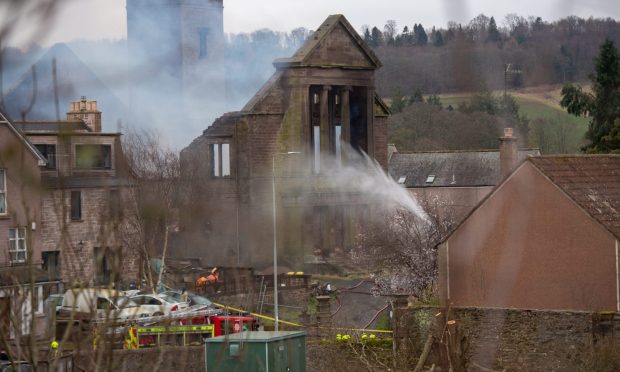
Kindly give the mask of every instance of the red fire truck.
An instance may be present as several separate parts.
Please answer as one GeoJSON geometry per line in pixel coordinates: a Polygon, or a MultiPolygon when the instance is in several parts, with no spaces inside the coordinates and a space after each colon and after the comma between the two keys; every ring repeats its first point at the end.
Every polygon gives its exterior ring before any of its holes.
{"type": "Polygon", "coordinates": [[[246,331],[254,331],[258,329],[257,319],[249,316],[235,315],[219,315],[215,316],[204,316],[181,320],[181,324],[186,325],[195,325],[212,324],[214,327],[214,336],[218,336],[246,331]]]}

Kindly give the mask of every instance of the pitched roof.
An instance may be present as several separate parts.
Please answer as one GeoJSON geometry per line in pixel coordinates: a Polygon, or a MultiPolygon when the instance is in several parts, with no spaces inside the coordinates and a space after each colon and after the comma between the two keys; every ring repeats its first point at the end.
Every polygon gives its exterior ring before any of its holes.
{"type": "Polygon", "coordinates": [[[39,166],[43,166],[48,162],[45,158],[28,139],[24,136],[22,132],[17,129],[7,118],[1,111],[0,114],[0,123],[7,125],[12,132],[21,140],[33,155],[37,158],[39,166]]]}
{"type": "Polygon", "coordinates": [[[534,157],[527,159],[569,197],[587,213],[615,236],[620,239],[620,155],[574,155],[572,156],[546,156],[534,157]]]}
{"type": "MultiPolygon", "coordinates": [[[[481,150],[477,151],[420,152],[412,153],[393,153],[389,162],[389,172],[392,178],[409,188],[426,187],[460,187],[495,186],[500,180],[500,159],[498,150],[481,150]]],[[[522,149],[518,151],[519,161],[523,161],[529,156],[540,155],[539,149],[522,149]]]]}
{"type": "Polygon", "coordinates": [[[316,31],[309,37],[301,48],[290,58],[281,58],[274,61],[274,65],[278,68],[282,67],[303,66],[307,65],[311,56],[316,49],[320,47],[336,27],[337,28],[340,24],[353,40],[354,40],[369,62],[372,68],[378,68],[383,65],[372,50],[359,35],[344,16],[340,13],[335,15],[330,15],[316,31]]]}
{"type": "MultiPolygon", "coordinates": [[[[102,123],[103,127],[113,127],[119,119],[125,123],[128,109],[123,101],[80,59],[76,55],[67,45],[59,43],[48,49],[32,67],[36,72],[36,80],[31,69],[27,70],[17,82],[4,95],[4,106],[8,114],[14,119],[22,118],[21,110],[29,107],[36,81],[36,100],[25,120],[46,120],[56,111],[54,91],[57,90],[61,113],[71,100],[81,96],[96,97],[100,108],[103,108],[102,123]],[[56,73],[57,81],[54,85],[52,66],[54,59],[56,63],[56,73]]],[[[109,83],[118,83],[113,80],[109,83]]]]}

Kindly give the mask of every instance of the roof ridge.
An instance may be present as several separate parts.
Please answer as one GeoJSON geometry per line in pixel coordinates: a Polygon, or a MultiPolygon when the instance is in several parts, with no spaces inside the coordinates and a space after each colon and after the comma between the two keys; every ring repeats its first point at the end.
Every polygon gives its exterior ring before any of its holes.
{"type": "MultiPolygon", "coordinates": [[[[590,168],[585,169],[581,167],[582,163],[566,162],[559,163],[564,167],[566,167],[570,170],[562,169],[546,169],[546,165],[556,165],[553,163],[549,164],[539,160],[546,159],[613,159],[620,160],[620,154],[585,154],[583,155],[567,155],[549,156],[531,157],[527,160],[547,179],[588,215],[616,238],[620,238],[620,229],[604,219],[601,219],[602,210],[589,204],[590,203],[604,203],[609,209],[613,211],[612,216],[619,213],[617,211],[618,206],[613,200],[617,200],[610,189],[602,189],[596,185],[607,184],[607,181],[602,181],[598,178],[613,175],[616,169],[620,174],[620,168],[610,167],[601,167],[600,169],[610,173],[592,173],[590,168]],[[583,187],[575,186],[580,184],[587,185],[588,192],[593,194],[587,194],[588,198],[581,200],[579,192],[583,187]],[[576,184],[566,172],[570,172],[575,173],[571,177],[578,177],[580,181],[576,184]],[[553,171],[559,171],[563,174],[558,175],[553,171]],[[592,208],[597,209],[597,213],[593,213],[592,208]]],[[[620,179],[616,183],[620,184],[620,179]]]]}
{"type": "MultiPolygon", "coordinates": [[[[443,150],[421,151],[399,151],[393,154],[418,154],[441,153],[462,153],[485,152],[500,152],[499,148],[497,149],[486,149],[464,150],[443,150]]],[[[518,151],[533,151],[540,150],[539,148],[519,148],[518,151]]]]}

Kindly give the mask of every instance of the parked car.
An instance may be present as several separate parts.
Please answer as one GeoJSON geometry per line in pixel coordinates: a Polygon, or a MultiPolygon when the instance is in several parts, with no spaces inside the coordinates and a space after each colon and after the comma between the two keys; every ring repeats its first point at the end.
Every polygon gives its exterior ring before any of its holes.
{"type": "Polygon", "coordinates": [[[187,308],[189,304],[175,300],[176,299],[164,294],[154,295],[146,294],[142,294],[131,297],[131,300],[135,302],[139,306],[147,310],[154,316],[168,315],[172,312],[179,310],[183,310],[187,308]]]}
{"type": "Polygon", "coordinates": [[[17,362],[17,361],[12,364],[8,361],[0,361],[0,372],[29,372],[33,371],[32,365],[27,362],[20,362],[22,361],[17,362]]]}
{"type": "Polygon", "coordinates": [[[150,316],[149,309],[143,308],[138,305],[120,292],[115,290],[94,288],[85,288],[81,289],[72,289],[65,292],[59,316],[70,316],[74,313],[75,318],[97,318],[120,319],[122,320],[150,316]]]}
{"type": "MultiPolygon", "coordinates": [[[[217,308],[213,303],[213,302],[206,298],[202,296],[189,292],[187,292],[188,296],[188,309],[195,310],[202,308],[210,308],[214,309],[217,308]]],[[[182,298],[182,292],[177,290],[170,290],[162,293],[159,295],[165,295],[170,297],[180,302],[182,298]]]]}

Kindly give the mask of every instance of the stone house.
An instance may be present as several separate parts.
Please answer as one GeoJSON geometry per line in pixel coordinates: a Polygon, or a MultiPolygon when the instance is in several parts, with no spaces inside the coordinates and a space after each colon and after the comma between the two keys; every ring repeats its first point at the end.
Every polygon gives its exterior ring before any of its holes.
{"type": "Polygon", "coordinates": [[[83,96],[80,101],[72,102],[65,121],[41,121],[19,122],[15,124],[48,161],[41,171],[41,182],[45,191],[41,199],[41,222],[40,233],[43,267],[52,275],[61,279],[66,285],[106,285],[118,282],[138,282],[139,256],[134,245],[135,234],[128,221],[132,210],[132,173],[125,160],[121,146],[120,133],[106,133],[101,131],[101,113],[97,108],[97,101],[88,101],[83,96]]]}
{"type": "Polygon", "coordinates": [[[620,236],[620,156],[616,155],[530,156],[488,195],[445,240],[439,247],[439,271],[440,297],[443,303],[456,307],[597,311],[620,312],[620,292],[618,251],[620,236]]]}
{"type": "Polygon", "coordinates": [[[292,57],[274,60],[275,73],[248,103],[240,111],[228,113],[219,118],[186,148],[181,153],[181,175],[190,186],[181,219],[181,234],[186,238],[177,245],[175,254],[203,258],[211,264],[250,265],[260,267],[273,261],[274,224],[272,203],[276,203],[278,254],[284,265],[298,268],[336,256],[352,245],[360,221],[371,205],[358,194],[345,189],[330,187],[326,170],[335,163],[339,166],[354,160],[346,154],[362,150],[387,170],[387,123],[388,109],[375,92],[375,72],[382,64],[343,15],[331,15],[292,57]]]}
{"type": "Polygon", "coordinates": [[[455,223],[460,222],[480,201],[484,199],[509,172],[510,168],[522,163],[529,156],[540,155],[540,151],[536,149],[516,149],[516,138],[511,137],[500,137],[501,146],[499,150],[467,150],[447,151],[399,152],[392,144],[392,151],[389,161],[389,173],[392,178],[407,189],[416,199],[443,218],[448,218],[455,223]],[[510,156],[510,151],[516,151],[516,156],[513,160],[510,156]]]}
{"type": "Polygon", "coordinates": [[[46,165],[46,160],[27,139],[4,115],[0,112],[0,315],[0,334],[7,335],[12,339],[19,339],[20,336],[31,335],[41,336],[45,332],[43,302],[48,295],[58,290],[57,278],[49,275],[41,269],[43,244],[41,210],[41,203],[43,192],[40,187],[41,173],[40,169],[46,165]]]}

